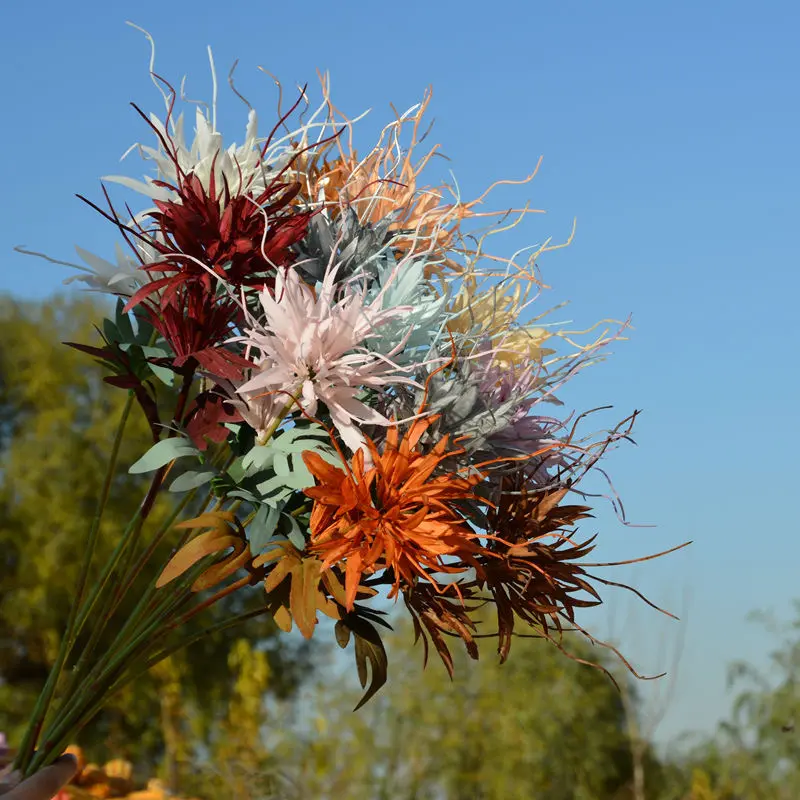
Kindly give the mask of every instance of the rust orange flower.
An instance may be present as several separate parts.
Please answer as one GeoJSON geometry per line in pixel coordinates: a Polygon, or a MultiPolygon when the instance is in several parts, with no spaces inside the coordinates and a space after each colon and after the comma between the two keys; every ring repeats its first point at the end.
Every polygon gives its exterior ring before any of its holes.
{"type": "Polygon", "coordinates": [[[576,608],[600,605],[601,599],[580,562],[593,548],[593,538],[578,545],[571,538],[575,522],[591,516],[589,507],[581,505],[559,505],[570,489],[563,487],[554,487],[545,491],[529,493],[524,485],[509,486],[495,509],[490,509],[487,516],[490,528],[498,537],[489,542],[487,554],[478,572],[478,582],[488,589],[496,606],[498,627],[498,651],[503,662],[509,654],[516,617],[548,636],[548,630],[561,631],[561,620],[566,618],[574,627],[576,608]]]}
{"type": "Polygon", "coordinates": [[[420,578],[435,584],[435,573],[457,573],[467,569],[464,559],[479,549],[474,533],[457,507],[458,502],[476,499],[473,489],[485,477],[479,472],[467,477],[453,473],[433,474],[443,461],[459,451],[448,450],[448,437],[441,439],[430,452],[424,453],[418,447],[422,435],[437,417],[430,417],[413,423],[401,440],[396,425],[389,429],[382,451],[370,440],[366,440],[373,466],[366,467],[363,451],[356,452],[346,470],[333,466],[314,453],[304,453],[305,462],[318,484],[305,492],[315,501],[310,520],[310,550],[322,559],[323,569],[345,561],[346,608],[351,611],[362,576],[388,569],[392,571],[392,598],[403,585],[412,585],[420,578]]]}
{"type": "MultiPolygon", "coordinates": [[[[351,132],[348,137],[337,136],[333,145],[335,155],[330,160],[318,151],[299,156],[296,168],[301,174],[305,195],[317,202],[321,200],[334,216],[346,205],[354,210],[363,224],[374,224],[392,213],[396,216],[390,227],[395,236],[392,246],[402,256],[414,251],[429,250],[431,257],[430,274],[448,271],[460,273],[463,269],[449,251],[461,249],[463,243],[459,228],[464,220],[485,215],[475,211],[487,193],[470,202],[462,202],[450,186],[443,183],[432,185],[425,183],[422,174],[435,155],[439,155],[439,145],[434,145],[420,156],[419,149],[428,132],[421,128],[432,94],[429,89],[414,112],[397,117],[394,123],[386,128],[377,144],[365,155],[359,155],[352,142],[352,121],[333,105],[328,94],[328,83],[323,79],[322,88],[327,100],[330,125],[342,125],[351,132]],[[402,148],[399,141],[407,132],[409,140],[402,148]],[[452,196],[454,202],[445,202],[447,196],[452,196]]],[[[305,140],[297,146],[308,146],[305,140]]]]}

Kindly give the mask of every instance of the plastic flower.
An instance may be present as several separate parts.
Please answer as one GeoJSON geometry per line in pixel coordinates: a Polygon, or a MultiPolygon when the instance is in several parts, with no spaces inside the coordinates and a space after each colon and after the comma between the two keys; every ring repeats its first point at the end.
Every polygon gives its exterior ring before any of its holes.
{"type": "Polygon", "coordinates": [[[427,409],[438,417],[422,439],[426,447],[447,434],[462,447],[461,463],[465,466],[475,460],[479,461],[530,454],[552,445],[553,449],[536,459],[540,468],[553,466],[559,462],[556,433],[563,425],[558,419],[531,414],[546,386],[535,363],[523,370],[503,368],[493,359],[495,353],[490,342],[484,339],[472,352],[462,356],[456,354],[448,366],[428,372],[424,389],[402,387],[387,403],[387,412],[409,417],[423,402],[427,409]]]}
{"type": "Polygon", "coordinates": [[[434,474],[440,464],[453,453],[448,450],[448,437],[442,438],[430,452],[424,453],[416,446],[432,419],[415,420],[401,441],[396,425],[389,428],[381,451],[371,439],[366,442],[373,464],[367,469],[362,451],[354,455],[347,471],[332,465],[313,452],[304,453],[305,463],[317,480],[317,486],[305,490],[305,494],[315,500],[310,520],[310,551],[322,558],[323,569],[345,561],[346,608],[352,609],[356,592],[363,576],[391,568],[394,586],[389,596],[395,596],[401,585],[412,585],[419,579],[435,583],[435,573],[461,573],[469,567],[463,563],[448,563],[449,556],[467,556],[477,550],[476,535],[465,521],[457,504],[476,499],[473,488],[483,480],[483,474],[475,470],[468,478],[454,473],[434,474]]]}
{"type": "Polygon", "coordinates": [[[511,479],[496,508],[490,509],[487,516],[490,530],[504,541],[492,540],[487,544],[488,555],[481,559],[477,583],[489,591],[496,606],[498,627],[498,651],[503,662],[510,649],[516,618],[548,635],[551,629],[562,631],[562,618],[574,626],[576,608],[599,605],[601,600],[596,590],[589,582],[590,577],[579,563],[593,548],[592,539],[577,545],[571,538],[571,529],[578,520],[591,516],[589,507],[581,505],[559,505],[570,489],[557,487],[549,490],[529,493],[524,485],[511,479]]]}
{"type": "Polygon", "coordinates": [[[124,252],[120,244],[116,242],[115,247],[116,265],[78,246],[74,247],[81,260],[89,267],[81,268],[83,273],[69,277],[64,280],[64,284],[69,284],[76,281],[84,283],[92,290],[127,296],[132,295],[141,284],[143,276],[139,271],[140,263],[132,256],[124,252]]]}
{"type": "Polygon", "coordinates": [[[433,349],[433,344],[441,334],[447,321],[445,310],[447,296],[438,294],[424,275],[429,261],[422,256],[416,257],[409,255],[397,262],[393,259],[381,265],[374,283],[367,294],[369,298],[381,297],[383,310],[403,307],[410,309],[407,314],[391,319],[377,331],[377,336],[369,342],[370,349],[380,352],[400,351],[394,360],[403,364],[424,360],[433,349]]]}
{"type": "Polygon", "coordinates": [[[182,113],[173,121],[163,122],[151,113],[148,123],[162,145],[156,148],[138,144],[134,146],[144,160],[153,162],[158,174],[155,178],[147,176],[143,182],[124,176],[106,176],[105,180],[117,183],[158,201],[180,201],[173,188],[185,175],[194,174],[207,191],[212,185],[227,186],[231,195],[236,196],[242,193],[258,194],[265,189],[278,165],[263,164],[262,148],[257,135],[258,122],[255,110],[250,109],[243,146],[233,144],[224,149],[222,134],[216,130],[207,113],[198,107],[195,114],[195,135],[191,144],[187,146],[184,130],[184,117],[182,113]]]}
{"type": "Polygon", "coordinates": [[[394,214],[376,223],[362,223],[353,209],[348,207],[333,216],[330,209],[323,208],[311,218],[306,235],[293,248],[297,255],[296,269],[311,286],[323,280],[330,264],[335,263],[337,267],[337,280],[344,281],[357,271],[363,274],[375,275],[383,269],[395,267],[396,260],[390,246],[391,240],[390,225],[394,214]]]}
{"type": "Polygon", "coordinates": [[[161,306],[157,301],[147,300],[140,305],[155,330],[159,332],[169,345],[175,357],[173,365],[179,369],[190,357],[205,362],[207,353],[229,337],[233,326],[240,316],[240,309],[237,304],[228,298],[223,297],[212,300],[204,290],[196,285],[185,285],[178,288],[170,303],[161,306]]]}
{"type": "Polygon", "coordinates": [[[64,265],[78,270],[80,274],[70,275],[62,281],[66,286],[76,281],[85,284],[88,290],[125,297],[133,294],[147,278],[140,270],[140,266],[150,254],[150,248],[142,247],[136,249],[137,258],[125,252],[120,243],[115,243],[115,264],[76,245],[75,249],[83,264],[79,264],[54,258],[46,254],[30,250],[20,245],[14,248],[17,252],[38,257],[49,262],[64,265]]]}
{"type": "Polygon", "coordinates": [[[171,301],[174,292],[187,283],[202,283],[210,303],[218,278],[236,288],[265,286],[277,268],[291,264],[295,258],[292,248],[305,234],[311,211],[292,205],[301,184],[285,179],[286,167],[294,156],[292,148],[273,149],[273,164],[265,162],[269,139],[262,145],[257,138],[257,116],[250,111],[244,146],[223,148],[222,137],[208,113],[197,108],[195,138],[190,147],[185,143],[183,114],[172,120],[175,92],[165,95],[169,110],[165,122],[140,112],[158,140],[158,148],[137,146],[142,156],[156,165],[157,176],[140,181],[118,176],[106,178],[152,198],[156,207],[137,214],[129,225],[123,225],[115,211],[101,213],[116,223],[127,237],[152,249],[155,256],[142,261],[148,278],[130,300],[129,309],[158,291],[163,306],[171,301]]]}
{"type": "Polygon", "coordinates": [[[389,425],[389,420],[359,398],[364,389],[378,389],[390,383],[413,383],[391,359],[392,352],[381,354],[368,351],[362,345],[390,320],[408,313],[408,308],[382,309],[380,296],[368,304],[363,292],[352,286],[338,300],[336,296],[335,269],[330,269],[315,293],[292,269],[278,273],[274,288],[261,291],[258,298],[265,317],[245,331],[246,335],[237,339],[245,344],[256,368],[254,375],[238,388],[238,394],[250,403],[262,395],[282,397],[284,403],[293,397],[307,415],[316,415],[320,403],[324,404],[334,425],[347,446],[355,451],[362,447],[365,440],[357,424],[389,425]]]}
{"type": "Polygon", "coordinates": [[[300,187],[275,180],[258,195],[232,195],[227,185],[218,186],[212,176],[209,187],[205,187],[197,175],[182,175],[174,188],[180,200],[156,201],[157,210],[146,215],[156,224],[153,231],[141,226],[138,235],[159,254],[159,259],[143,267],[153,278],[131,297],[129,308],[158,291],[165,306],[178,289],[187,284],[200,284],[211,299],[220,279],[234,287],[260,287],[269,282],[277,269],[293,263],[295,256],[291,248],[305,233],[310,213],[289,210],[288,206],[300,187]]]}
{"type": "Polygon", "coordinates": [[[475,275],[467,275],[463,280],[460,291],[455,295],[448,309],[450,315],[448,326],[451,331],[478,339],[486,337],[495,345],[494,359],[504,368],[525,368],[533,361],[538,362],[555,351],[542,346],[552,335],[546,328],[535,325],[519,325],[520,318],[529,300],[531,281],[525,280],[525,287],[518,279],[503,281],[484,289],[479,287],[475,275]]]}
{"type": "Polygon", "coordinates": [[[552,417],[531,414],[532,409],[540,402],[544,381],[533,363],[522,370],[498,362],[491,352],[484,358],[478,391],[480,397],[499,424],[487,436],[488,442],[495,451],[508,450],[518,453],[529,453],[548,445],[554,446],[541,463],[550,466],[561,463],[562,459],[557,447],[556,432],[563,429],[563,422],[552,417]]]}
{"type": "MultiPolygon", "coordinates": [[[[411,253],[421,240],[437,252],[437,259],[429,265],[431,271],[440,272],[445,267],[457,272],[459,268],[446,251],[459,239],[458,226],[465,219],[475,215],[474,207],[482,198],[469,203],[443,203],[444,194],[453,194],[447,185],[421,186],[420,176],[439,148],[437,144],[420,157],[415,156],[415,150],[426,136],[420,127],[432,96],[428,91],[420,104],[413,107],[384,129],[377,144],[365,157],[359,157],[351,142],[345,146],[342,136],[336,139],[337,154],[333,159],[321,161],[319,153],[300,159],[305,194],[313,201],[324,203],[335,215],[344,198],[348,207],[355,209],[361,222],[374,224],[392,215],[393,246],[401,256],[411,253]],[[404,130],[411,127],[410,141],[404,146],[400,141],[404,130]]],[[[329,109],[328,126],[335,127],[341,124],[352,129],[353,122],[337,112],[328,98],[328,86],[323,80],[323,89],[329,109]]]]}

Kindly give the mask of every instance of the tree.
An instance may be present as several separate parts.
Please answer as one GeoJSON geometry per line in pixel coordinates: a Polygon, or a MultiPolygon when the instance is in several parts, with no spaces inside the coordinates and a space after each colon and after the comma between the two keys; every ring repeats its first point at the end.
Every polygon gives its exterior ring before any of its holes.
{"type": "MultiPolygon", "coordinates": [[[[325,681],[311,702],[312,713],[302,716],[294,732],[275,745],[283,770],[293,777],[295,796],[355,800],[370,798],[486,800],[535,797],[539,800],[596,800],[631,797],[631,759],[622,698],[606,674],[568,658],[544,640],[517,641],[517,658],[501,666],[488,647],[477,665],[457,657],[455,679],[451,683],[441,664],[432,663],[422,671],[420,649],[410,649],[410,632],[404,627],[390,638],[392,673],[387,687],[360,711],[352,713],[356,695],[342,691],[338,679],[325,681]]],[[[574,655],[608,664],[604,655],[575,639],[569,643],[574,655]]]]}
{"type": "MultiPolygon", "coordinates": [[[[80,553],[104,475],[109,446],[125,400],[125,392],[104,383],[102,370],[86,355],[60,343],[97,341],[91,326],[102,316],[97,304],[86,298],[54,298],[39,304],[0,300],[0,729],[16,740],[46,677],[65,624],[76,582],[80,553]]],[[[193,743],[208,742],[217,723],[225,717],[237,690],[227,662],[243,640],[260,652],[270,670],[269,690],[281,696],[291,692],[308,667],[308,650],[298,650],[275,636],[272,622],[262,617],[224,634],[204,640],[130,687],[83,732],[81,742],[96,761],[123,754],[149,770],[154,762],[167,758],[166,771],[175,789],[184,769],[178,762],[187,757],[193,743]]],[[[144,418],[131,415],[98,544],[97,564],[103,561],[146,491],[141,476],[127,475],[127,469],[152,442],[144,418]]],[[[167,519],[169,500],[151,514],[145,537],[167,519]]],[[[231,607],[218,608],[215,615],[230,613],[231,607]]],[[[152,581],[155,575],[144,574],[141,580],[152,581]]],[[[257,592],[247,602],[258,603],[257,592]]]]}
{"type": "Polygon", "coordinates": [[[752,615],[753,621],[759,622],[781,642],[769,656],[769,669],[764,670],[744,661],[735,662],[729,669],[729,686],[739,688],[733,702],[731,717],[721,725],[714,742],[706,744],[694,757],[710,777],[712,788],[720,792],[720,797],[779,800],[800,797],[800,730],[796,727],[800,721],[800,601],[796,601],[794,608],[795,618],[787,624],[780,623],[771,615],[759,612],[752,615]]]}

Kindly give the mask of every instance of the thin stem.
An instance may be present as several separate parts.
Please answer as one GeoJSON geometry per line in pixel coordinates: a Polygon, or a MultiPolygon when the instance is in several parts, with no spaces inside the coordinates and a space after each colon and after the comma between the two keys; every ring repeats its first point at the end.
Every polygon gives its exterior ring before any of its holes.
{"type": "MultiPolygon", "coordinates": [[[[126,567],[136,548],[136,544],[147,517],[151,511],[166,474],[166,468],[161,468],[154,474],[148,491],[134,518],[127,527],[121,540],[107,563],[99,580],[95,585],[89,601],[83,610],[78,622],[76,635],[80,633],[86,621],[118,565],[124,559],[122,573],[126,577],[116,588],[107,611],[93,628],[91,636],[75,668],[68,688],[67,695],[72,691],[80,678],[84,666],[91,656],[105,628],[143,567],[180,513],[195,495],[196,491],[189,494],[178,506],[158,532],[143,556],[138,560],[131,574],[126,567]]],[[[183,415],[191,388],[195,367],[191,367],[184,375],[183,382],[176,405],[174,419],[179,422],[183,415]]]]}
{"type": "MultiPolygon", "coordinates": [[[[95,696],[93,703],[85,709],[81,715],[81,727],[89,722],[103,707],[109,699],[134,681],[146,674],[151,668],[166,658],[205,637],[233,627],[255,617],[268,613],[268,609],[260,608],[255,610],[238,615],[228,620],[220,622],[204,630],[185,638],[149,657],[144,664],[138,671],[122,676],[101,696],[95,696]]],[[[41,767],[51,762],[61,752],[67,747],[73,734],[72,729],[61,734],[61,739],[53,743],[51,754],[41,759],[41,767]]]]}
{"type": "Polygon", "coordinates": [[[148,515],[152,509],[153,504],[164,477],[164,470],[159,470],[153,477],[147,493],[132,519],[127,526],[120,541],[104,567],[103,571],[81,613],[77,629],[77,634],[81,631],[92,611],[97,603],[130,543],[136,539],[141,530],[148,515]]]}
{"type": "Polygon", "coordinates": [[[196,606],[169,626],[173,630],[179,627],[187,622],[207,608],[227,596],[242,588],[250,583],[250,576],[246,575],[228,586],[220,590],[209,598],[196,606]]]}
{"type": "Polygon", "coordinates": [[[59,755],[59,751],[55,745],[61,742],[63,737],[74,734],[74,729],[86,723],[85,710],[96,699],[101,699],[107,696],[104,685],[117,679],[120,669],[124,670],[125,659],[143,645],[155,643],[159,640],[159,628],[171,614],[178,612],[183,604],[191,598],[191,590],[187,587],[176,587],[177,591],[160,597],[158,602],[148,608],[143,620],[140,608],[132,615],[109,649],[81,680],[75,693],[69,697],[59,711],[59,718],[46,732],[43,745],[36,754],[31,763],[30,772],[34,772],[59,755]]]}
{"type": "MultiPolygon", "coordinates": [[[[136,540],[144,524],[147,515],[152,508],[153,502],[163,479],[163,470],[154,475],[149,489],[138,510],[126,528],[120,541],[106,564],[102,573],[80,615],[76,628],[76,635],[80,633],[86,621],[103,594],[116,567],[131,543],[136,540]]],[[[73,668],[64,696],[70,696],[81,679],[83,668],[89,660],[117,605],[115,594],[112,606],[97,622],[93,627],[89,641],[83,649],[77,663],[73,668]]]]}
{"type": "Polygon", "coordinates": [[[64,738],[74,734],[75,729],[83,726],[102,706],[110,695],[110,688],[122,680],[128,664],[136,663],[138,658],[147,657],[147,651],[155,646],[166,636],[198,613],[250,581],[248,577],[231,585],[197,606],[188,613],[180,616],[181,608],[192,598],[191,584],[210,567],[205,559],[178,580],[178,585],[171,591],[157,595],[142,615],[142,606],[147,605],[147,598],[143,597],[136,609],[105,655],[89,672],[76,693],[70,697],[60,711],[59,720],[46,733],[44,745],[36,754],[31,763],[31,773],[51,762],[60,752],[64,738]]]}
{"type": "Polygon", "coordinates": [[[121,600],[129,590],[157,548],[163,540],[180,514],[195,498],[198,490],[193,490],[187,494],[175,508],[156,533],[147,548],[137,561],[132,570],[128,573],[115,594],[112,612],[117,608],[121,600]]]}
{"type": "MultiPolygon", "coordinates": [[[[139,575],[180,514],[197,496],[198,490],[196,489],[186,495],[159,529],[143,554],[137,561],[131,572],[127,574],[126,578],[115,596],[113,610],[117,608],[122,597],[128,592],[139,575]]],[[[198,513],[202,513],[214,499],[213,491],[209,493],[198,513]]],[[[233,460],[233,456],[228,456],[221,470],[225,471],[233,460]]],[[[219,456],[224,455],[224,450],[213,457],[212,463],[219,460],[219,456]]]]}
{"type": "Polygon", "coordinates": [[[118,691],[130,682],[142,676],[162,660],[187,647],[205,637],[228,629],[249,619],[269,613],[269,608],[263,607],[248,612],[244,612],[227,620],[221,621],[212,626],[183,639],[148,658],[141,670],[118,681],[111,689],[111,693],[118,691]]]}
{"type": "Polygon", "coordinates": [[[43,724],[50,707],[64,665],[74,645],[77,635],[78,614],[86,587],[96,544],[104,513],[108,500],[126,424],[133,406],[135,395],[129,391],[115,435],[102,488],[90,529],[74,601],[71,606],[65,634],[61,641],[56,659],[43,690],[37,701],[31,721],[25,733],[16,762],[16,767],[24,772],[29,766],[43,724]]]}
{"type": "Polygon", "coordinates": [[[183,376],[183,382],[179,394],[173,419],[176,425],[181,425],[195,374],[197,363],[192,357],[185,366],[186,370],[183,376]]]}

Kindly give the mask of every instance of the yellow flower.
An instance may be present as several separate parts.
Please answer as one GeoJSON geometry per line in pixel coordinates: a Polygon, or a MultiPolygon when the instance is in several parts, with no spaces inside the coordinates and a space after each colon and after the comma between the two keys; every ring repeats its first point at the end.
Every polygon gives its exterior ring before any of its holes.
{"type": "Polygon", "coordinates": [[[520,314],[520,308],[524,303],[528,291],[516,280],[500,283],[491,291],[478,291],[477,280],[473,274],[464,278],[462,288],[451,304],[449,328],[455,332],[489,339],[496,351],[493,361],[500,366],[516,370],[529,368],[532,362],[541,362],[546,355],[554,354],[554,350],[542,346],[553,335],[547,328],[534,325],[513,327],[520,314]]]}

